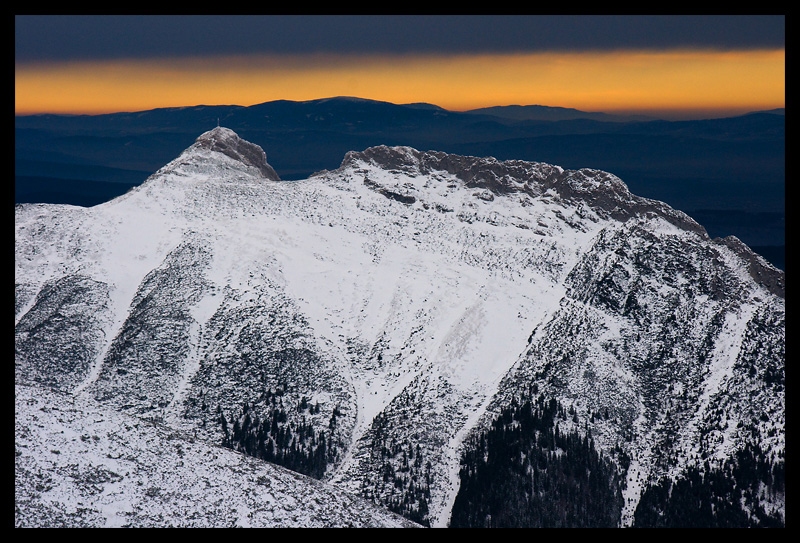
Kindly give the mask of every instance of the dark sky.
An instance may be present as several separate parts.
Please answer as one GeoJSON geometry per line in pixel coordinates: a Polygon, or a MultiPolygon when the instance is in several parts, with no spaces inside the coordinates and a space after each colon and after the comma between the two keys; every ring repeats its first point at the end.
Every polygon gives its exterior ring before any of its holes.
{"type": "Polygon", "coordinates": [[[197,16],[101,16],[15,16],[15,59],[17,63],[35,61],[157,57],[219,54],[339,52],[344,53],[450,53],[557,51],[686,48],[738,49],[781,48],[785,46],[785,16],[637,16],[627,15],[589,16],[498,16],[476,15],[442,16],[197,16]]]}

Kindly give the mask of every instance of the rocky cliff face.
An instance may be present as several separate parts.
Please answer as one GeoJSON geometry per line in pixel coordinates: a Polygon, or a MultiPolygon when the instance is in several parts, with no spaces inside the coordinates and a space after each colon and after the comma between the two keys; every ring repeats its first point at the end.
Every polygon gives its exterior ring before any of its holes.
{"type": "MultiPolygon", "coordinates": [[[[592,438],[592,447],[618,467],[621,525],[632,524],[641,496],[665,478],[678,478],[695,466],[720,466],[750,444],[772,462],[782,462],[784,446],[785,276],[736,240],[711,240],[700,225],[664,204],[634,196],[617,176],[593,170],[571,171],[547,164],[449,155],[400,147],[378,147],[346,154],[340,168],[300,181],[279,181],[262,150],[223,128],[212,130],[136,190],[95,208],[25,205],[15,208],[15,363],[17,383],[52,387],[124,413],[156,422],[323,479],[426,524],[446,525],[462,481],[458,472],[476,437],[511,406],[544,395],[571,413],[560,418],[560,431],[592,438]]],[[[781,496],[769,495],[760,500],[782,515],[781,496]]]]}

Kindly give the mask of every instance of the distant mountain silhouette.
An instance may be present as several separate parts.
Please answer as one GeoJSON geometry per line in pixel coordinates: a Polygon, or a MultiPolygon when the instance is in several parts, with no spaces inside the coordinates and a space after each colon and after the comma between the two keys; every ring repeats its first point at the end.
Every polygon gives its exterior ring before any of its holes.
{"type": "Polygon", "coordinates": [[[759,111],[753,113],[767,113],[779,115],[784,115],[785,117],[785,108],[775,108],[775,109],[759,111]]]}
{"type": "Polygon", "coordinates": [[[600,112],[587,112],[571,108],[557,107],[538,105],[510,105],[508,106],[495,106],[470,110],[465,113],[481,114],[516,120],[534,120],[557,121],[579,119],[587,119],[608,122],[627,122],[656,120],[656,118],[642,115],[617,115],[600,112]]]}
{"type": "Polygon", "coordinates": [[[570,168],[591,168],[609,171],[621,177],[635,194],[663,201],[690,214],[699,209],[726,212],[716,215],[710,235],[735,235],[754,247],[785,245],[784,224],[755,228],[751,221],[740,222],[742,211],[785,214],[785,110],[758,112],[730,118],[685,121],[643,120],[550,106],[505,106],[460,112],[450,111],[429,103],[401,104],[351,97],[335,97],[304,101],[276,100],[250,106],[206,105],[98,115],[36,115],[15,117],[15,201],[48,201],[92,205],[123,188],[112,184],[137,184],[194,142],[196,135],[222,124],[263,148],[281,180],[303,179],[316,171],[336,169],[347,152],[377,145],[406,145],[422,150],[547,162],[570,168]]]}

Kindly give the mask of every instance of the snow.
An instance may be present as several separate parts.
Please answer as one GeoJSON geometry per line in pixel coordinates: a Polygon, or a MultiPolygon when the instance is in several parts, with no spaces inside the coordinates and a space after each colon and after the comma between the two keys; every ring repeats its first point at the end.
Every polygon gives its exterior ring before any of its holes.
{"type": "Polygon", "coordinates": [[[16,444],[15,462],[16,480],[17,526],[167,527],[319,527],[358,526],[410,527],[414,524],[336,488],[229,450],[209,445],[169,428],[119,414],[86,398],[17,385],[15,422],[16,444]]]}
{"type": "MultiPolygon", "coordinates": [[[[204,354],[200,339],[208,322],[223,305],[225,287],[237,291],[242,307],[259,297],[256,286],[267,282],[286,296],[306,322],[317,350],[334,362],[355,391],[357,415],[351,441],[356,444],[376,417],[422,376],[441,378],[452,388],[437,407],[457,413],[440,452],[447,481],[436,490],[431,505],[433,525],[445,526],[457,489],[460,448],[465,437],[481,419],[503,381],[525,353],[531,339],[539,340],[567,293],[564,279],[603,232],[614,232],[622,226],[585,205],[567,206],[551,187],[537,197],[521,192],[498,194],[465,185],[456,175],[443,171],[421,172],[413,168],[387,170],[369,161],[349,157],[348,166],[301,181],[283,182],[262,178],[254,167],[212,150],[193,146],[139,187],[110,202],[88,209],[65,206],[27,206],[17,212],[15,280],[42,284],[65,273],[64,262],[110,287],[104,343],[87,378],[73,390],[74,401],[90,401],[83,394],[100,375],[106,351],[124,322],[139,285],[183,240],[192,239],[213,255],[202,276],[208,285],[191,308],[189,351],[167,412],[174,428],[182,425],[177,413],[204,354]],[[348,354],[353,344],[381,352],[381,365],[348,354]],[[47,227],[39,237],[27,238],[26,230],[47,227]],[[415,198],[404,203],[391,198],[391,194],[415,198]]],[[[201,467],[208,456],[226,460],[210,465],[220,473],[195,474],[209,484],[225,487],[225,513],[209,505],[224,520],[244,527],[266,521],[258,504],[273,504],[277,495],[250,488],[256,499],[230,487],[221,473],[241,468],[242,460],[213,448],[181,442],[182,449],[199,460],[185,465],[201,467]]],[[[730,313],[717,343],[703,399],[705,406],[729,373],[753,308],[745,305],[740,313],[730,313]]],[[[149,497],[125,482],[115,482],[91,500],[95,512],[109,525],[123,525],[131,516],[151,522],[153,514],[132,511],[149,497]]],[[[628,330],[623,319],[595,313],[604,330],[588,348],[601,378],[633,388],[635,379],[630,370],[599,347],[620,338],[628,330]]],[[[629,522],[651,464],[646,447],[634,456],[629,473],[623,522],[629,522]]],[[[597,180],[584,170],[570,175],[572,187],[587,191],[607,186],[631,197],[621,180],[611,175],[597,180]]],[[[661,217],[635,219],[660,236],[693,236],[661,217]]],[[[359,460],[352,448],[331,478],[346,488],[359,460]]],[[[92,465],[118,473],[123,469],[138,469],[140,477],[154,477],[160,472],[95,457],[92,465]]],[[[111,437],[115,428],[82,420],[75,425],[111,437]]],[[[130,447],[148,449],[152,435],[135,434],[130,447]]],[[[722,253],[744,282],[747,274],[730,251],[722,253]]],[[[74,489],[54,498],[76,508],[74,489]]],[[[98,416],[132,428],[136,424],[105,412],[98,416]]],[[[28,389],[18,389],[17,405],[31,400],[28,389]]],[[[417,152],[403,147],[396,151],[413,163],[417,152]]],[[[648,432],[641,405],[637,430],[648,432]]],[[[18,319],[36,302],[32,298],[22,306],[18,319]]],[[[286,517],[274,517],[274,524],[291,523],[286,517]]],[[[83,444],[82,440],[62,442],[63,447],[83,444]]],[[[672,287],[658,287],[665,297],[672,287]]]]}
{"type": "MultiPolygon", "coordinates": [[[[728,313],[722,330],[715,344],[709,368],[709,375],[704,384],[704,388],[699,400],[699,407],[684,434],[684,447],[690,454],[699,455],[699,450],[691,450],[698,445],[697,434],[699,424],[706,412],[713,396],[722,391],[724,382],[731,377],[733,367],[738,359],[742,341],[746,328],[756,309],[753,305],[746,304],[737,310],[728,313]]],[[[718,459],[723,460],[728,457],[734,445],[731,435],[737,424],[729,424],[727,432],[722,435],[722,440],[715,455],[718,459]]],[[[736,413],[730,413],[731,417],[736,417],[736,413]]]]}
{"type": "Polygon", "coordinates": [[[200,366],[200,351],[201,323],[207,322],[221,305],[223,298],[215,292],[211,292],[199,301],[194,307],[191,316],[193,320],[189,333],[190,339],[190,349],[182,376],[176,392],[167,409],[168,413],[172,414],[170,421],[175,427],[180,427],[182,419],[175,415],[179,412],[178,408],[183,402],[191,381],[200,366]]]}

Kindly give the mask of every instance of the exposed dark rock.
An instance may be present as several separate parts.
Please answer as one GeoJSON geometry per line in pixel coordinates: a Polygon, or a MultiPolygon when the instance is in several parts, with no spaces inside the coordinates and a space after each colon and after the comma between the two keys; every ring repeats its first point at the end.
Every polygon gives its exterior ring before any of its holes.
{"type": "Polygon", "coordinates": [[[633,195],[622,180],[610,173],[592,169],[568,170],[545,163],[516,160],[500,161],[491,157],[460,156],[436,151],[423,152],[407,147],[375,146],[360,152],[348,152],[343,161],[340,170],[352,165],[360,160],[370,162],[388,170],[396,170],[426,175],[436,171],[443,171],[457,176],[467,187],[486,189],[497,195],[511,194],[521,192],[537,197],[553,189],[566,204],[578,205],[583,203],[613,219],[624,221],[632,217],[650,214],[662,217],[680,228],[706,235],[704,228],[686,214],[663,203],[633,195]]]}
{"type": "Polygon", "coordinates": [[[723,244],[732,250],[748,263],[748,270],[750,274],[757,283],[763,285],[771,292],[777,296],[785,299],[785,271],[776,268],[768,263],[740,240],[734,236],[728,236],[721,239],[714,239],[719,243],[723,244]]]}

